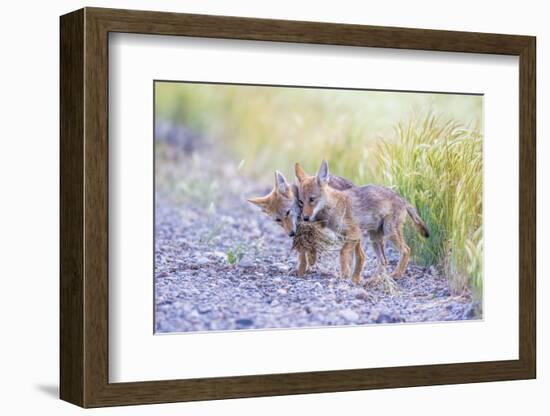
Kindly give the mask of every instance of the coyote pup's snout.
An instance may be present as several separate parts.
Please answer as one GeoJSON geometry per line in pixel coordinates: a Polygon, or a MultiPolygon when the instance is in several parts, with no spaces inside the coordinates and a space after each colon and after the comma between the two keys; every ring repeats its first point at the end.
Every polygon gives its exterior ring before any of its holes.
{"type": "Polygon", "coordinates": [[[327,164],[322,164],[317,176],[309,177],[302,168],[299,163],[295,163],[295,171],[296,179],[300,185],[299,189],[298,198],[299,204],[302,209],[302,220],[313,222],[317,220],[318,214],[324,207],[326,203],[325,193],[321,190],[325,186],[329,185],[333,188],[339,190],[344,190],[352,187],[334,185],[334,182],[344,179],[339,177],[330,177],[327,164]]]}

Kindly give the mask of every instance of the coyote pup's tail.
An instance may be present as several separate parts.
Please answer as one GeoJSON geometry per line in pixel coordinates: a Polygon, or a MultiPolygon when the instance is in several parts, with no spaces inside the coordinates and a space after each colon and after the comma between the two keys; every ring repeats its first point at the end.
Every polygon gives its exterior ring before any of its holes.
{"type": "Polygon", "coordinates": [[[420,234],[426,238],[430,237],[430,232],[426,225],[419,215],[415,208],[409,204],[407,204],[406,209],[417,230],[420,234]]]}

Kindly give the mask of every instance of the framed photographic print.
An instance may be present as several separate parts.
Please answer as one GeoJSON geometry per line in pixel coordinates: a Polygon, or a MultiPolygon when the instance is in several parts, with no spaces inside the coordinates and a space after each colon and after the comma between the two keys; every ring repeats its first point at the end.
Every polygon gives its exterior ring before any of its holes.
{"type": "Polygon", "coordinates": [[[536,377],[535,232],[535,37],[89,8],[61,16],[61,352],[61,399],[85,407],[154,403],[522,379],[536,377]]]}

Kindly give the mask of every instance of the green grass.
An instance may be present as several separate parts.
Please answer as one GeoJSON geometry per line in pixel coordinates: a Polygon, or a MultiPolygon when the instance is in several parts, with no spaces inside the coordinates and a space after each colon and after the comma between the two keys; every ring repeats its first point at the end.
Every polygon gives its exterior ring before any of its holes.
{"type": "Polygon", "coordinates": [[[377,158],[382,176],[382,182],[393,187],[404,197],[416,207],[431,231],[431,236],[427,240],[419,236],[411,226],[407,227],[406,238],[413,251],[415,258],[427,265],[438,264],[449,279],[454,290],[458,292],[469,285],[480,295],[482,287],[482,138],[477,129],[466,129],[452,121],[444,122],[429,113],[422,119],[417,119],[398,126],[396,140],[380,142],[377,158]]]}
{"type": "Polygon", "coordinates": [[[418,236],[412,227],[407,227],[407,238],[417,262],[438,267],[448,278],[455,292],[468,286],[481,295],[482,281],[482,141],[481,131],[482,98],[478,96],[308,89],[252,87],[213,85],[158,83],[156,87],[157,117],[174,120],[213,138],[239,163],[240,173],[248,175],[267,185],[271,184],[274,170],[281,170],[290,180],[294,177],[292,166],[298,160],[309,173],[315,173],[323,157],[328,160],[332,173],[350,178],[355,184],[377,183],[393,187],[416,207],[433,234],[427,241],[418,236]]]}
{"type": "Polygon", "coordinates": [[[243,258],[245,254],[245,253],[241,244],[238,244],[234,249],[228,250],[226,254],[227,256],[227,262],[231,265],[237,265],[243,258]]]}

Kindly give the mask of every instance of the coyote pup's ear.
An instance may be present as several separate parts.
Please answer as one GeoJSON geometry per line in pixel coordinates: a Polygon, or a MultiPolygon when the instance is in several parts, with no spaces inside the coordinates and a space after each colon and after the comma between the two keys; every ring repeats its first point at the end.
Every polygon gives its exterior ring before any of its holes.
{"type": "Polygon", "coordinates": [[[326,160],[323,160],[318,173],[317,175],[317,179],[320,185],[322,185],[328,183],[329,179],[329,171],[328,164],[326,160]]]}
{"type": "Polygon", "coordinates": [[[247,199],[247,201],[253,204],[258,206],[263,209],[267,206],[267,197],[254,197],[256,198],[251,198],[247,199]]]}
{"type": "Polygon", "coordinates": [[[303,170],[299,163],[295,163],[295,174],[298,181],[298,182],[302,182],[307,176],[306,172],[303,170]]]}
{"type": "Polygon", "coordinates": [[[283,174],[278,171],[275,171],[275,187],[278,193],[287,196],[289,192],[290,188],[290,186],[286,180],[286,179],[283,174]]]}
{"type": "Polygon", "coordinates": [[[292,184],[291,187],[294,197],[295,200],[298,201],[299,201],[299,189],[297,185],[296,184],[292,184]]]}

